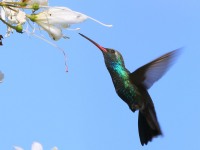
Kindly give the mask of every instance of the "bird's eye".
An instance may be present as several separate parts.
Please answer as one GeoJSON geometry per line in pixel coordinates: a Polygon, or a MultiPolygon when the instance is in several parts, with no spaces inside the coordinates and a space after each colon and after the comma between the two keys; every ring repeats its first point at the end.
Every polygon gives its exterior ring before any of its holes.
{"type": "Polygon", "coordinates": [[[111,53],[115,53],[115,51],[113,50],[111,50],[111,53]]]}

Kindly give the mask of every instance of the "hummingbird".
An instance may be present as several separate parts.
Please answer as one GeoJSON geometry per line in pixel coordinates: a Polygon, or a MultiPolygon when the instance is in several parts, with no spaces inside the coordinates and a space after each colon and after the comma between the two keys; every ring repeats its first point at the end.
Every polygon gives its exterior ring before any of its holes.
{"type": "Polygon", "coordinates": [[[141,145],[146,145],[155,137],[162,135],[162,132],[157,118],[155,109],[154,104],[148,92],[148,89],[165,74],[173,63],[176,57],[180,50],[181,49],[177,49],[167,53],[148,63],[132,72],[129,71],[126,67],[122,56],[119,51],[109,48],[105,48],[95,42],[83,34],[79,33],[82,36],[91,42],[100,49],[103,54],[106,67],[109,72],[113,82],[116,92],[121,99],[128,105],[132,112],[139,110],[138,123],[138,129],[141,145]]]}

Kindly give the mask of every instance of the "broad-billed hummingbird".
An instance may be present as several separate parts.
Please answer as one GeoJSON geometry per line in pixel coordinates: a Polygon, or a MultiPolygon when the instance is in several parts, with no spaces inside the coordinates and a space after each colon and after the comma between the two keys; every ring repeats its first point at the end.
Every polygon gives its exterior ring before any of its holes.
{"type": "Polygon", "coordinates": [[[125,67],[124,61],[122,55],[116,50],[108,48],[104,48],[89,38],[84,35],[80,33],[79,34],[91,42],[95,45],[102,51],[104,58],[106,66],[110,74],[116,91],[118,95],[124,102],[128,104],[129,108],[134,112],[139,109],[138,126],[140,141],[142,145],[146,144],[153,139],[152,138],[162,134],[157,118],[153,102],[147,90],[166,73],[169,68],[173,63],[176,57],[180,50],[180,49],[175,50],[167,53],[154,60],[139,68],[132,73],[127,69],[125,67]]]}

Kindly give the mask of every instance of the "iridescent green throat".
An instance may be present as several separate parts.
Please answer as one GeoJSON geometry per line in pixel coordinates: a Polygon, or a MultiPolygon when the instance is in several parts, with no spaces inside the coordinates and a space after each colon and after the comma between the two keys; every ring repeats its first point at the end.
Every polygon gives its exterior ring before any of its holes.
{"type": "Polygon", "coordinates": [[[123,63],[117,62],[113,62],[112,65],[113,68],[116,73],[122,78],[127,78],[128,77],[128,73],[126,69],[122,64],[123,63]]]}

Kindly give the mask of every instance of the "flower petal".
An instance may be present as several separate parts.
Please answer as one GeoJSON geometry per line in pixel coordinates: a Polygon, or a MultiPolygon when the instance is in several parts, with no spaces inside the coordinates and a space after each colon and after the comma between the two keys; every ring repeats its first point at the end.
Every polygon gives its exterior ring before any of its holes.
{"type": "Polygon", "coordinates": [[[42,145],[38,142],[33,142],[31,150],[43,150],[43,149],[42,145]]]}
{"type": "Polygon", "coordinates": [[[2,7],[1,7],[0,12],[0,16],[4,21],[6,16],[4,8],[2,7]]]}
{"type": "Polygon", "coordinates": [[[16,19],[20,24],[22,24],[26,22],[26,13],[20,10],[19,11],[17,14],[16,19]]]}
{"type": "Polygon", "coordinates": [[[59,28],[49,24],[38,22],[37,21],[38,25],[40,25],[42,28],[43,29],[48,32],[49,36],[54,40],[56,41],[63,37],[62,30],[59,28]]]}
{"type": "Polygon", "coordinates": [[[52,150],[58,150],[58,148],[56,146],[51,149],[52,150]]]}
{"type": "Polygon", "coordinates": [[[84,21],[88,18],[87,16],[78,12],[76,12],[68,8],[64,7],[52,7],[50,8],[45,10],[36,15],[37,18],[36,18],[35,22],[42,22],[48,24],[46,23],[53,25],[63,26],[67,26],[67,27],[71,24],[75,24],[80,23],[84,21]]]}
{"type": "Polygon", "coordinates": [[[17,150],[23,150],[23,148],[16,146],[14,146],[14,149],[17,150]]]}

